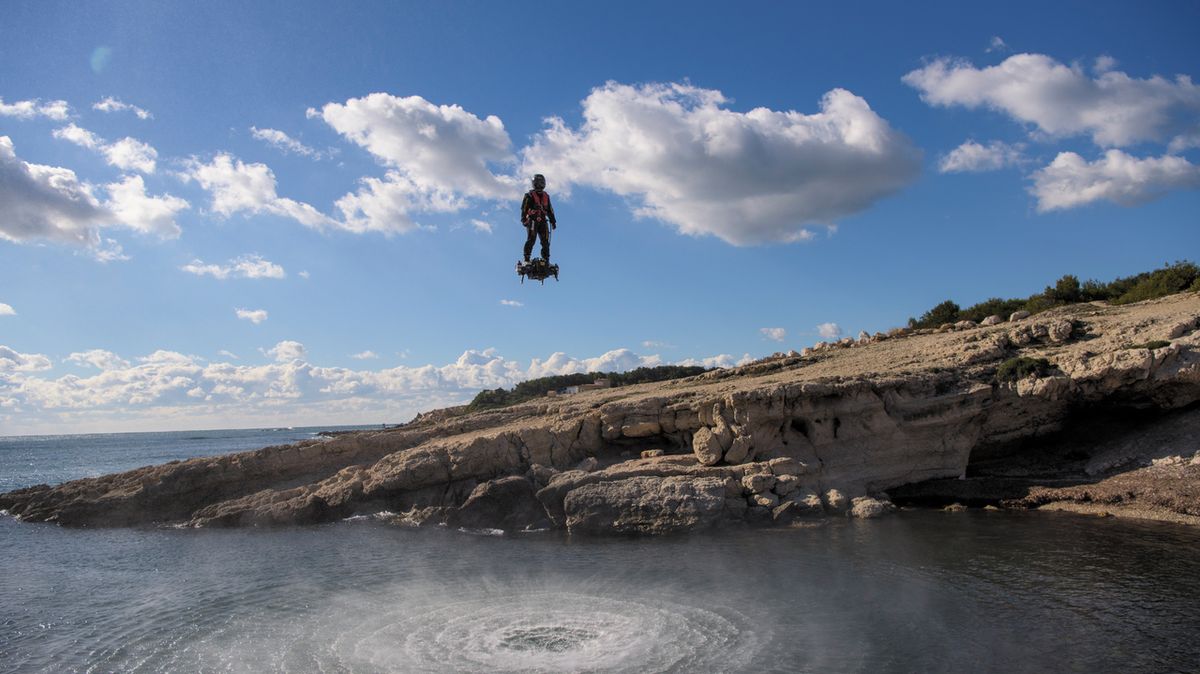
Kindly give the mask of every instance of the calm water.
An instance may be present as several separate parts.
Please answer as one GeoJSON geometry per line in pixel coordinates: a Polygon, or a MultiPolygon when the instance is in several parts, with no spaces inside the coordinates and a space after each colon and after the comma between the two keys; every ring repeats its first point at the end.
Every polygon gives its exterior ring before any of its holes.
{"type": "MultiPolygon", "coordinates": [[[[713,536],[650,540],[580,541],[557,535],[490,537],[436,530],[410,531],[367,520],[288,530],[69,530],[0,518],[0,672],[56,672],[731,671],[826,672],[1199,671],[1200,660],[1200,532],[1186,528],[1049,514],[909,512],[870,522],[840,521],[808,530],[730,532],[713,536]]],[[[114,436],[92,436],[103,451],[79,439],[32,449],[0,442],[0,466],[6,485],[14,485],[10,469],[23,466],[19,483],[46,481],[41,475],[87,475],[99,465],[121,468],[190,455],[190,449],[138,443],[137,458],[124,464],[114,436]]]]}

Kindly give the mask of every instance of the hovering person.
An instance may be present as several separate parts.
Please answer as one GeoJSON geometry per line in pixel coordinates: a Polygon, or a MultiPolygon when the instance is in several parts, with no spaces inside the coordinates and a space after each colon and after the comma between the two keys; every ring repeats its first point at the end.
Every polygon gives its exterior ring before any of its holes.
{"type": "Polygon", "coordinates": [[[556,229],[556,218],[549,194],[545,192],[546,180],[542,174],[536,174],[532,180],[533,189],[525,194],[521,207],[521,221],[527,231],[527,238],[523,251],[523,261],[518,261],[516,270],[523,283],[526,277],[544,283],[547,277],[553,276],[557,281],[559,269],[557,265],[549,263],[550,253],[551,230],[556,229]],[[541,239],[541,258],[532,260],[530,259],[535,239],[541,239]]]}
{"type": "Polygon", "coordinates": [[[541,259],[548,264],[550,257],[550,230],[556,229],[556,219],[549,195],[545,190],[546,182],[545,177],[541,174],[536,174],[532,180],[533,189],[525,194],[523,200],[521,208],[521,221],[527,231],[527,238],[524,248],[524,261],[529,263],[535,239],[540,239],[541,245],[541,259]]]}

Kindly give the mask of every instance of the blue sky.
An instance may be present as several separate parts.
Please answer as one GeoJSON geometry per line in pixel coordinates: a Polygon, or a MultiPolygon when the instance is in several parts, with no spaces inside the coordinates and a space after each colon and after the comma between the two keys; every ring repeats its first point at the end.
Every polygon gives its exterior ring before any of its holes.
{"type": "Polygon", "coordinates": [[[1199,7],[1185,3],[1017,3],[965,9],[960,3],[898,4],[705,3],[598,6],[509,3],[10,3],[0,8],[0,217],[0,434],[404,421],[417,411],[469,399],[476,391],[543,374],[683,362],[726,365],[840,335],[893,328],[947,297],[966,305],[993,296],[1028,296],[1065,273],[1106,280],[1197,255],[1200,169],[1199,7]],[[520,197],[534,171],[546,173],[560,221],[552,249],[563,280],[522,286],[512,271],[525,235],[516,218],[520,197]]]}

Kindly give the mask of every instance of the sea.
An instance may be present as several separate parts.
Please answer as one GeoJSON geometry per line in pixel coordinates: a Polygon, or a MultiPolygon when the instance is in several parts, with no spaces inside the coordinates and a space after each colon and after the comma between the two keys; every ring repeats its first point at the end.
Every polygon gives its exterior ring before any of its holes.
{"type": "MultiPolygon", "coordinates": [[[[196,530],[170,528],[70,529],[0,517],[0,672],[364,672],[1200,672],[1200,530],[1177,525],[1055,513],[906,510],[874,521],[833,520],[802,529],[731,530],[665,538],[580,539],[557,532],[522,534],[405,528],[371,516],[318,526],[273,529],[196,530]]],[[[0,437],[0,490],[88,477],[176,459],[238,451],[307,439],[326,428],[271,429],[56,436],[0,437]]]]}

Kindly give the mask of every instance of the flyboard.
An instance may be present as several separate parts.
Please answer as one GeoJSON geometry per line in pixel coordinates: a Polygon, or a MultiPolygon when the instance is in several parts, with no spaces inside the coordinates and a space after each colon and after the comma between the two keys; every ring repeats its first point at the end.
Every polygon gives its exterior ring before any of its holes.
{"type": "MultiPolygon", "coordinates": [[[[535,258],[529,261],[518,261],[516,264],[516,272],[521,278],[522,285],[526,278],[539,281],[544,285],[545,280],[552,276],[557,282],[559,271],[559,266],[541,258],[535,258]]],[[[551,228],[546,231],[548,235],[547,240],[549,244],[551,228]]]]}

